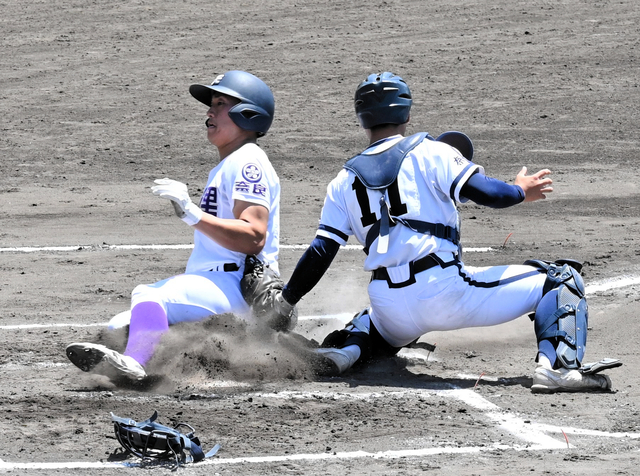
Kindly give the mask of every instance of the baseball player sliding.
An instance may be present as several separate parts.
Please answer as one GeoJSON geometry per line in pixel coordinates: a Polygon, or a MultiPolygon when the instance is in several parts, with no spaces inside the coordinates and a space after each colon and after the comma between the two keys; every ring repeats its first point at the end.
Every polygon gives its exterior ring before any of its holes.
{"type": "Polygon", "coordinates": [[[364,269],[373,275],[368,288],[370,307],[357,315],[345,328],[329,335],[316,353],[318,370],[323,375],[335,375],[372,358],[396,353],[428,332],[501,324],[531,313],[538,343],[537,364],[533,377],[532,392],[581,391],[602,391],[611,389],[610,378],[598,372],[621,364],[618,360],[609,359],[583,366],[587,332],[588,311],[580,263],[571,260],[529,261],[524,264],[478,268],[467,266],[461,261],[458,204],[470,201],[493,208],[502,208],[543,199],[553,190],[549,170],[545,169],[529,176],[524,166],[511,185],[485,175],[483,168],[472,162],[473,146],[464,134],[452,132],[435,139],[424,132],[404,138],[412,103],[411,91],[403,79],[389,72],[371,75],[358,86],[355,95],[355,112],[370,141],[369,147],[349,161],[328,187],[316,237],[301,258],[288,282],[276,300],[275,311],[284,314],[315,286],[330,265],[340,246],[352,235],[365,247],[364,269]]]}
{"type": "MultiPolygon", "coordinates": [[[[193,97],[208,107],[206,123],[208,141],[218,149],[220,163],[211,170],[199,206],[192,202],[185,184],[167,178],[156,180],[151,192],[160,197],[170,200],[178,216],[194,229],[194,247],[187,264],[185,273],[152,284],[136,286],[132,294],[129,334],[124,355],[97,343],[73,343],[66,347],[67,357],[83,371],[94,371],[112,376],[140,380],[148,376],[145,369],[162,337],[172,324],[188,321],[200,321],[214,314],[233,313],[242,318],[250,319],[250,309],[242,294],[240,285],[247,255],[256,255],[273,274],[278,272],[280,181],[267,156],[256,141],[270,129],[274,115],[274,98],[270,89],[262,80],[245,71],[230,71],[217,77],[211,85],[192,85],[189,90],[193,97]]],[[[287,317],[294,318],[294,310],[291,306],[287,317]]],[[[278,323],[285,328],[290,321],[278,323]]]]}

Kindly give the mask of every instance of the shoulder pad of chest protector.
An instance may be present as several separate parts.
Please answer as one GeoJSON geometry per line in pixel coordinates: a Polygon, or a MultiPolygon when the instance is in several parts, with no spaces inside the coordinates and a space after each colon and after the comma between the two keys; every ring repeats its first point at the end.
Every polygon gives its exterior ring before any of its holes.
{"type": "Polygon", "coordinates": [[[406,155],[426,138],[433,139],[428,133],[424,132],[404,138],[388,149],[376,154],[360,154],[352,158],[344,164],[344,168],[355,173],[362,182],[367,188],[376,190],[385,189],[393,183],[397,176],[403,160],[406,155]]]}

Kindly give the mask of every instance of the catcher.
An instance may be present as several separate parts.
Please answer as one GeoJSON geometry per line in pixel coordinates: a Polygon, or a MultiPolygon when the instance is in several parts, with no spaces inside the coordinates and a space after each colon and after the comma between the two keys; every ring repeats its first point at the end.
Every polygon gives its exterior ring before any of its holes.
{"type": "MultiPolygon", "coordinates": [[[[240,285],[248,255],[262,264],[254,274],[252,267],[249,273],[253,278],[266,279],[269,286],[282,289],[278,276],[280,189],[279,179],[266,154],[257,144],[257,140],[268,132],[274,117],[274,99],[271,89],[260,79],[245,71],[230,71],[220,75],[209,85],[192,85],[189,89],[192,96],[208,107],[206,123],[207,139],[217,150],[220,162],[211,170],[199,206],[192,202],[186,184],[166,178],[157,180],[151,190],[154,195],[170,201],[178,217],[194,229],[194,246],[184,273],[155,283],[136,286],[132,294],[128,338],[125,351],[121,354],[100,344],[81,342],[68,345],[65,352],[71,362],[84,371],[93,371],[110,376],[141,380],[148,376],[145,368],[151,359],[163,335],[176,323],[202,320],[210,316],[231,313],[243,319],[252,320],[250,308],[243,296],[240,285]]],[[[279,331],[295,326],[296,314],[295,307],[281,301],[280,315],[286,316],[273,324],[279,331]]],[[[252,299],[258,299],[261,294],[257,292],[252,299]]]]}
{"type": "Polygon", "coordinates": [[[529,176],[524,166],[511,185],[484,174],[484,168],[472,162],[473,149],[460,133],[449,134],[459,140],[435,140],[425,132],[405,137],[412,101],[410,89],[403,79],[389,72],[369,75],[357,88],[354,102],[356,114],[369,140],[367,149],[350,160],[328,187],[316,237],[301,258],[279,298],[292,307],[317,284],[340,248],[353,235],[365,249],[364,269],[372,274],[368,290],[371,308],[359,314],[342,330],[330,334],[317,352],[319,372],[328,375],[337,375],[376,356],[392,355],[429,332],[498,325],[531,313],[538,346],[532,391],[539,392],[610,390],[610,378],[598,372],[622,364],[609,358],[594,365],[583,366],[587,335],[588,310],[580,263],[570,260],[545,261],[532,259],[524,264],[478,268],[467,266],[461,261],[458,204],[470,201],[492,208],[502,208],[543,199],[553,190],[549,170],[544,169],[529,176]]]}

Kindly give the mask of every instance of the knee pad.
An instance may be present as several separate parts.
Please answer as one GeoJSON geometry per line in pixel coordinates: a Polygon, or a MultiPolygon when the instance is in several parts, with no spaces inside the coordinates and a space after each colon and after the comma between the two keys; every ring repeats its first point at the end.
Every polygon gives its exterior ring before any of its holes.
{"type": "Polygon", "coordinates": [[[557,288],[561,283],[569,281],[573,276],[575,279],[575,286],[581,288],[577,291],[584,297],[584,284],[581,275],[583,265],[579,261],[568,259],[562,259],[552,262],[541,260],[528,260],[522,263],[536,268],[546,273],[547,277],[543,290],[543,296],[552,289],[557,288]]]}
{"type": "Polygon", "coordinates": [[[534,316],[534,326],[538,342],[548,339],[555,347],[558,360],[563,367],[571,369],[580,368],[586,345],[588,318],[588,308],[585,296],[585,289],[583,280],[576,268],[564,261],[559,261],[554,263],[542,262],[535,262],[540,264],[525,263],[547,270],[547,277],[543,290],[543,296],[536,309],[534,316]]]}

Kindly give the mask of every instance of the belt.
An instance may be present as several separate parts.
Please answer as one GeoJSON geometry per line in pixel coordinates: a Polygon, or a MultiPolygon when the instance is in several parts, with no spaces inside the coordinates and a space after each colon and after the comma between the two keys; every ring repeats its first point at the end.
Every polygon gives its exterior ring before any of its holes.
{"type": "Polygon", "coordinates": [[[415,283],[415,275],[419,273],[440,265],[440,262],[430,254],[429,255],[409,263],[410,276],[408,280],[401,283],[395,283],[391,282],[387,269],[383,267],[372,271],[372,280],[386,280],[390,288],[401,288],[409,285],[415,283]]]}
{"type": "Polygon", "coordinates": [[[235,263],[226,263],[221,266],[218,266],[215,268],[210,269],[209,271],[217,271],[232,272],[237,271],[241,268],[235,263]]]}

